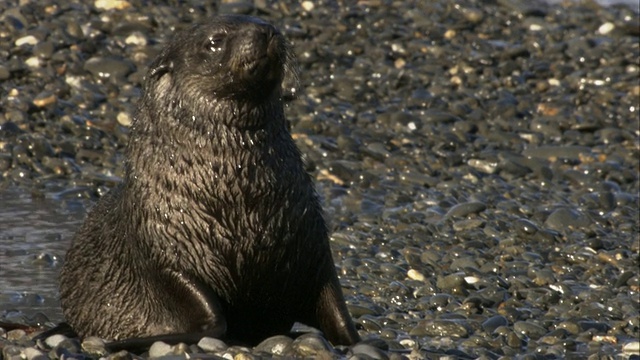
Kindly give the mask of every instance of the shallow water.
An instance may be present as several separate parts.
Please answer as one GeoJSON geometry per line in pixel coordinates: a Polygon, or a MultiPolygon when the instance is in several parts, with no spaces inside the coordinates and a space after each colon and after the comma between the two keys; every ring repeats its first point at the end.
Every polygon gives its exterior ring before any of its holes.
{"type": "Polygon", "coordinates": [[[58,200],[55,194],[33,195],[20,189],[9,188],[0,190],[0,319],[4,318],[15,321],[20,321],[24,318],[28,319],[38,313],[43,313],[52,321],[60,321],[62,317],[58,301],[56,278],[71,237],[83,219],[85,211],[85,203],[80,200],[58,200]]]}

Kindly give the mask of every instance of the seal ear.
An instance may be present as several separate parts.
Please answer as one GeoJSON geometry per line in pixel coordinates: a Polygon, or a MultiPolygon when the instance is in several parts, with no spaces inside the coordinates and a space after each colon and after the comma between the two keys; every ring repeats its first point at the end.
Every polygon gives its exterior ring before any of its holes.
{"type": "Polygon", "coordinates": [[[292,101],[298,98],[300,91],[299,71],[299,67],[293,51],[287,43],[286,56],[284,62],[284,75],[282,83],[282,97],[283,101],[288,102],[292,101]]]}
{"type": "Polygon", "coordinates": [[[164,94],[169,88],[171,84],[172,75],[171,75],[174,65],[172,61],[168,62],[158,61],[153,63],[150,67],[145,80],[145,91],[153,92],[157,95],[164,94]]]}
{"type": "Polygon", "coordinates": [[[169,62],[169,64],[164,63],[160,63],[151,67],[148,72],[147,76],[150,78],[154,78],[157,79],[166,73],[170,72],[173,67],[173,62],[169,62]]]}

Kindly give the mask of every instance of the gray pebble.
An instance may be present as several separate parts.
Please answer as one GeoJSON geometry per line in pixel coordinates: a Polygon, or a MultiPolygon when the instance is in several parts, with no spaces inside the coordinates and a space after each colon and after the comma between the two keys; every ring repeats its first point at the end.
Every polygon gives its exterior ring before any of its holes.
{"type": "Polygon", "coordinates": [[[591,223],[587,216],[576,210],[568,208],[559,208],[551,213],[545,222],[545,225],[549,227],[550,229],[560,231],[560,232],[576,230],[580,230],[586,227],[591,223]]]}
{"type": "Polygon", "coordinates": [[[90,336],[83,339],[81,346],[83,350],[91,354],[95,354],[100,356],[104,356],[107,352],[104,340],[94,336],[90,336]]]}
{"type": "Polygon", "coordinates": [[[26,347],[23,352],[25,357],[29,360],[44,360],[48,359],[48,356],[43,352],[42,351],[32,347],[26,347]]]}
{"type": "Polygon", "coordinates": [[[514,330],[515,332],[526,336],[536,340],[540,338],[548,332],[545,328],[539,325],[529,322],[523,321],[519,321],[514,323],[514,330]]]}
{"type": "Polygon", "coordinates": [[[506,326],[508,325],[508,321],[504,316],[500,315],[494,315],[488,319],[483,322],[482,325],[483,330],[489,334],[493,334],[493,333],[498,327],[502,326],[506,326]]]}
{"type": "Polygon", "coordinates": [[[157,341],[153,343],[149,349],[149,357],[152,358],[158,358],[170,355],[173,355],[173,346],[170,345],[161,341],[157,341]]]}
{"type": "Polygon", "coordinates": [[[465,203],[458,204],[454,206],[449,210],[445,216],[451,218],[458,218],[465,217],[471,214],[476,214],[481,212],[486,209],[486,204],[479,202],[469,202],[465,203]]]}
{"type": "Polygon", "coordinates": [[[368,344],[357,344],[350,349],[354,355],[366,355],[369,359],[385,360],[389,359],[388,355],[383,351],[378,348],[368,344]]]}
{"type": "Polygon", "coordinates": [[[293,352],[299,356],[326,356],[334,353],[334,349],[328,341],[318,334],[312,333],[301,335],[291,343],[290,348],[293,352]]]}
{"type": "Polygon", "coordinates": [[[284,355],[286,350],[291,345],[293,341],[289,336],[279,335],[268,338],[264,340],[259,344],[255,347],[255,351],[260,352],[265,352],[269,354],[276,355],[284,355]]]}
{"type": "Polygon", "coordinates": [[[469,330],[464,321],[450,320],[426,320],[421,322],[409,332],[410,335],[419,336],[442,337],[446,337],[463,338],[469,336],[469,330]]]}
{"type": "Polygon", "coordinates": [[[198,342],[197,346],[203,350],[207,352],[218,352],[226,350],[229,347],[226,343],[218,339],[209,337],[204,337],[198,342]]]}
{"type": "Polygon", "coordinates": [[[108,78],[115,78],[120,79],[133,72],[135,67],[131,62],[122,59],[112,58],[95,57],[87,60],[84,65],[84,69],[90,72],[97,78],[107,79],[108,78]]]}
{"type": "Polygon", "coordinates": [[[65,335],[56,334],[46,338],[45,343],[45,344],[51,348],[54,348],[58,346],[63,342],[68,339],[65,335]]]}

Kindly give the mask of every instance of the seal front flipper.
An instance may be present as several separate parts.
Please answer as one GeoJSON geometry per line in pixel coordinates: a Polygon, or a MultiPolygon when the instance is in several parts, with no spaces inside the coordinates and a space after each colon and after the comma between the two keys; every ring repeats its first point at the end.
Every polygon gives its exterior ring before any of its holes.
{"type": "Polygon", "coordinates": [[[201,333],[213,337],[218,337],[224,334],[227,328],[226,319],[223,313],[218,296],[210,286],[187,274],[168,269],[162,269],[158,275],[161,285],[152,284],[162,299],[163,312],[161,312],[164,319],[159,319],[158,323],[172,324],[166,332],[159,329],[154,332],[160,335],[170,333],[201,333]]]}
{"type": "Polygon", "coordinates": [[[218,338],[226,333],[226,320],[224,316],[217,296],[210,287],[192,277],[179,272],[168,269],[163,269],[157,273],[155,278],[161,285],[154,284],[155,288],[159,290],[156,295],[162,299],[162,309],[157,312],[158,318],[155,324],[149,324],[151,328],[150,332],[159,334],[157,335],[131,338],[106,343],[105,348],[112,352],[124,350],[134,353],[141,353],[145,351],[156,341],[162,341],[171,345],[179,343],[195,344],[204,336],[218,338]]]}

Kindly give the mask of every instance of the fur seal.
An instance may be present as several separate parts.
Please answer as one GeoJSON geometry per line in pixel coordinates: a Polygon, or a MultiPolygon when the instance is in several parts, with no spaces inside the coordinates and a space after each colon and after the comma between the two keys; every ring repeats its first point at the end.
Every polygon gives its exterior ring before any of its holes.
{"type": "Polygon", "coordinates": [[[288,332],[295,321],[319,328],[333,344],[351,345],[360,339],[347,310],[331,254],[327,228],[315,189],[287,127],[283,109],[283,78],[295,75],[294,57],[282,34],[270,24],[252,16],[222,15],[177,34],[152,63],[143,83],[144,94],[139,103],[127,147],[125,180],[97,203],[73,239],[60,275],[61,304],[66,320],[79,336],[96,336],[112,340],[182,334],[190,340],[206,335],[254,344],[270,336],[288,332]]]}

